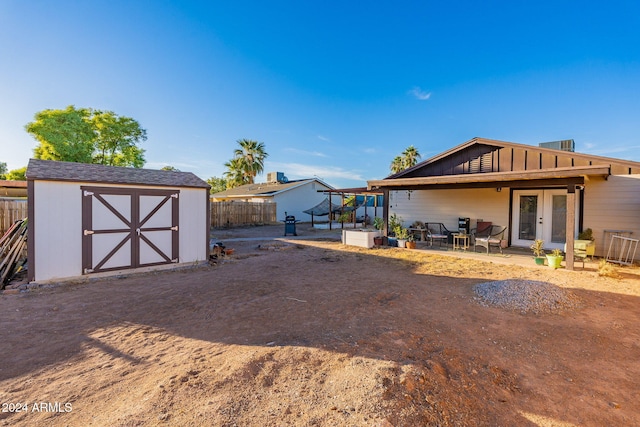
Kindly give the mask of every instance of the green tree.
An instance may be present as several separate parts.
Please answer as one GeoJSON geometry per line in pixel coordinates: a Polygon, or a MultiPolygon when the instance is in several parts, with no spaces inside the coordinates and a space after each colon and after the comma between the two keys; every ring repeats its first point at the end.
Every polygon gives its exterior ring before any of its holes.
{"type": "Polygon", "coordinates": [[[139,123],[131,118],[117,115],[110,111],[103,111],[69,106],[63,110],[46,110],[36,113],[34,122],[28,123],[24,128],[40,143],[34,150],[34,156],[39,159],[101,164],[118,166],[141,167],[145,164],[144,151],[137,145],[147,139],[146,130],[140,127],[139,123]]]}
{"type": "Polygon", "coordinates": [[[24,167],[17,169],[11,170],[6,174],[6,178],[7,180],[18,181],[25,181],[26,179],[26,172],[27,168],[25,165],[24,167]]]}
{"type": "Polygon", "coordinates": [[[234,159],[241,159],[242,168],[244,177],[243,181],[247,183],[254,183],[256,175],[263,172],[264,168],[264,161],[268,154],[266,153],[264,144],[253,140],[242,139],[237,141],[240,147],[234,150],[234,159]]]}
{"type": "Polygon", "coordinates": [[[395,174],[401,171],[416,165],[421,158],[421,156],[416,148],[412,144],[402,152],[400,156],[396,156],[391,163],[390,168],[391,172],[395,174]]]}
{"type": "Polygon", "coordinates": [[[221,178],[217,177],[214,176],[206,180],[206,181],[211,187],[210,193],[212,194],[216,193],[221,192],[227,189],[227,181],[225,178],[219,177],[221,178]]]}
{"type": "Polygon", "coordinates": [[[391,163],[390,168],[392,173],[397,173],[403,170],[404,168],[404,164],[402,159],[401,156],[396,156],[391,163]]]}
{"type": "Polygon", "coordinates": [[[7,168],[7,164],[4,162],[0,162],[0,180],[5,180],[6,178],[7,168]]]}
{"type": "Polygon", "coordinates": [[[35,114],[35,120],[24,127],[40,144],[34,150],[34,157],[38,159],[76,162],[85,163],[92,163],[95,135],[91,125],[87,120],[90,115],[90,110],[82,108],[77,110],[74,106],[69,106],[64,110],[44,110],[35,114]]]}
{"type": "Polygon", "coordinates": [[[224,165],[227,169],[223,175],[226,181],[226,185],[228,189],[240,186],[249,183],[247,177],[245,173],[245,164],[243,158],[236,157],[228,161],[224,165]]]}
{"type": "Polygon", "coordinates": [[[421,158],[421,156],[416,148],[412,145],[408,146],[401,155],[403,159],[405,168],[408,168],[416,165],[421,158]]]}
{"type": "Polygon", "coordinates": [[[146,130],[141,128],[139,123],[135,120],[131,118],[117,115],[110,111],[101,111],[97,110],[92,112],[90,119],[92,125],[96,136],[95,143],[95,151],[93,163],[116,166],[130,166],[138,168],[142,167],[145,161],[144,156],[144,150],[138,147],[139,143],[147,140],[146,130]]]}
{"type": "Polygon", "coordinates": [[[168,165],[161,167],[161,170],[168,171],[174,171],[179,172],[179,169],[176,168],[172,166],[168,165]]]}

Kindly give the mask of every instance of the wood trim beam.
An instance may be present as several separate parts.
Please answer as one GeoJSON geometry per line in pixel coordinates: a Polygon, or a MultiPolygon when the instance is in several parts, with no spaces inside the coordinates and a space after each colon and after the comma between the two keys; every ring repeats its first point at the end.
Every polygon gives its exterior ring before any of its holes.
{"type": "Polygon", "coordinates": [[[492,183],[494,185],[499,182],[503,186],[511,186],[510,182],[519,181],[544,180],[553,180],[562,185],[561,179],[589,176],[600,175],[606,177],[610,175],[610,168],[608,165],[600,166],[587,166],[568,168],[557,168],[523,172],[524,171],[510,172],[498,172],[452,175],[410,178],[395,178],[389,179],[368,181],[368,188],[380,190],[386,188],[400,189],[413,188],[420,186],[430,187],[438,185],[492,183]]]}

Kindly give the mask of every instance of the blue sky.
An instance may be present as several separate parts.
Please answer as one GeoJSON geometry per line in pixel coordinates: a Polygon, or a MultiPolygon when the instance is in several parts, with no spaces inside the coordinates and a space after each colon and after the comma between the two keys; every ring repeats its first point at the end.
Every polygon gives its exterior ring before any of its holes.
{"type": "Polygon", "coordinates": [[[263,141],[269,154],[264,171],[282,171],[290,180],[316,176],[336,187],[364,186],[366,180],[387,177],[391,160],[409,145],[415,145],[425,159],[477,136],[527,144],[573,138],[580,152],[640,161],[640,1],[455,1],[366,2],[240,1],[0,0],[0,159],[12,170],[26,165],[37,142],[23,130],[37,111],[75,106],[107,110],[137,119],[148,132],[145,167],[158,168],[168,164],[201,177],[221,176],[239,138],[263,141]]]}

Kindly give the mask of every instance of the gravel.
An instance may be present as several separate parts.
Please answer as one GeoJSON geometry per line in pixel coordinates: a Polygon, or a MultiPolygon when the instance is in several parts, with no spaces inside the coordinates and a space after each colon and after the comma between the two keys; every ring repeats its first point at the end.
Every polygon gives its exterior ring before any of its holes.
{"type": "Polygon", "coordinates": [[[484,306],[494,306],[526,313],[541,313],[558,312],[564,310],[576,308],[579,304],[578,298],[569,291],[547,282],[514,279],[481,283],[474,286],[474,291],[478,297],[474,299],[484,306]]]}

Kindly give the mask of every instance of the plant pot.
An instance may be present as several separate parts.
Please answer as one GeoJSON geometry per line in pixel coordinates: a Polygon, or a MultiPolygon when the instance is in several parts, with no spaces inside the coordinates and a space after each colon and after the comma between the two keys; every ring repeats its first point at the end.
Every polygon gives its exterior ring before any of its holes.
{"type": "Polygon", "coordinates": [[[541,257],[534,257],[535,263],[538,265],[544,265],[544,262],[546,258],[543,256],[539,256],[541,257]]]}
{"type": "Polygon", "coordinates": [[[416,242],[414,241],[408,241],[405,243],[405,247],[409,249],[415,249],[416,247],[416,242]]]}
{"type": "Polygon", "coordinates": [[[404,239],[398,239],[397,242],[398,247],[401,248],[405,248],[406,246],[407,241],[404,239]]]}
{"type": "Polygon", "coordinates": [[[374,245],[379,246],[381,246],[383,243],[383,237],[381,236],[376,236],[378,237],[374,237],[373,242],[374,240],[374,245]]]}
{"type": "Polygon", "coordinates": [[[398,245],[397,239],[393,238],[394,237],[389,237],[388,240],[388,246],[393,247],[397,247],[398,245]]]}
{"type": "Polygon", "coordinates": [[[564,257],[562,256],[546,255],[548,266],[554,269],[560,268],[561,267],[561,263],[564,257]]]}

